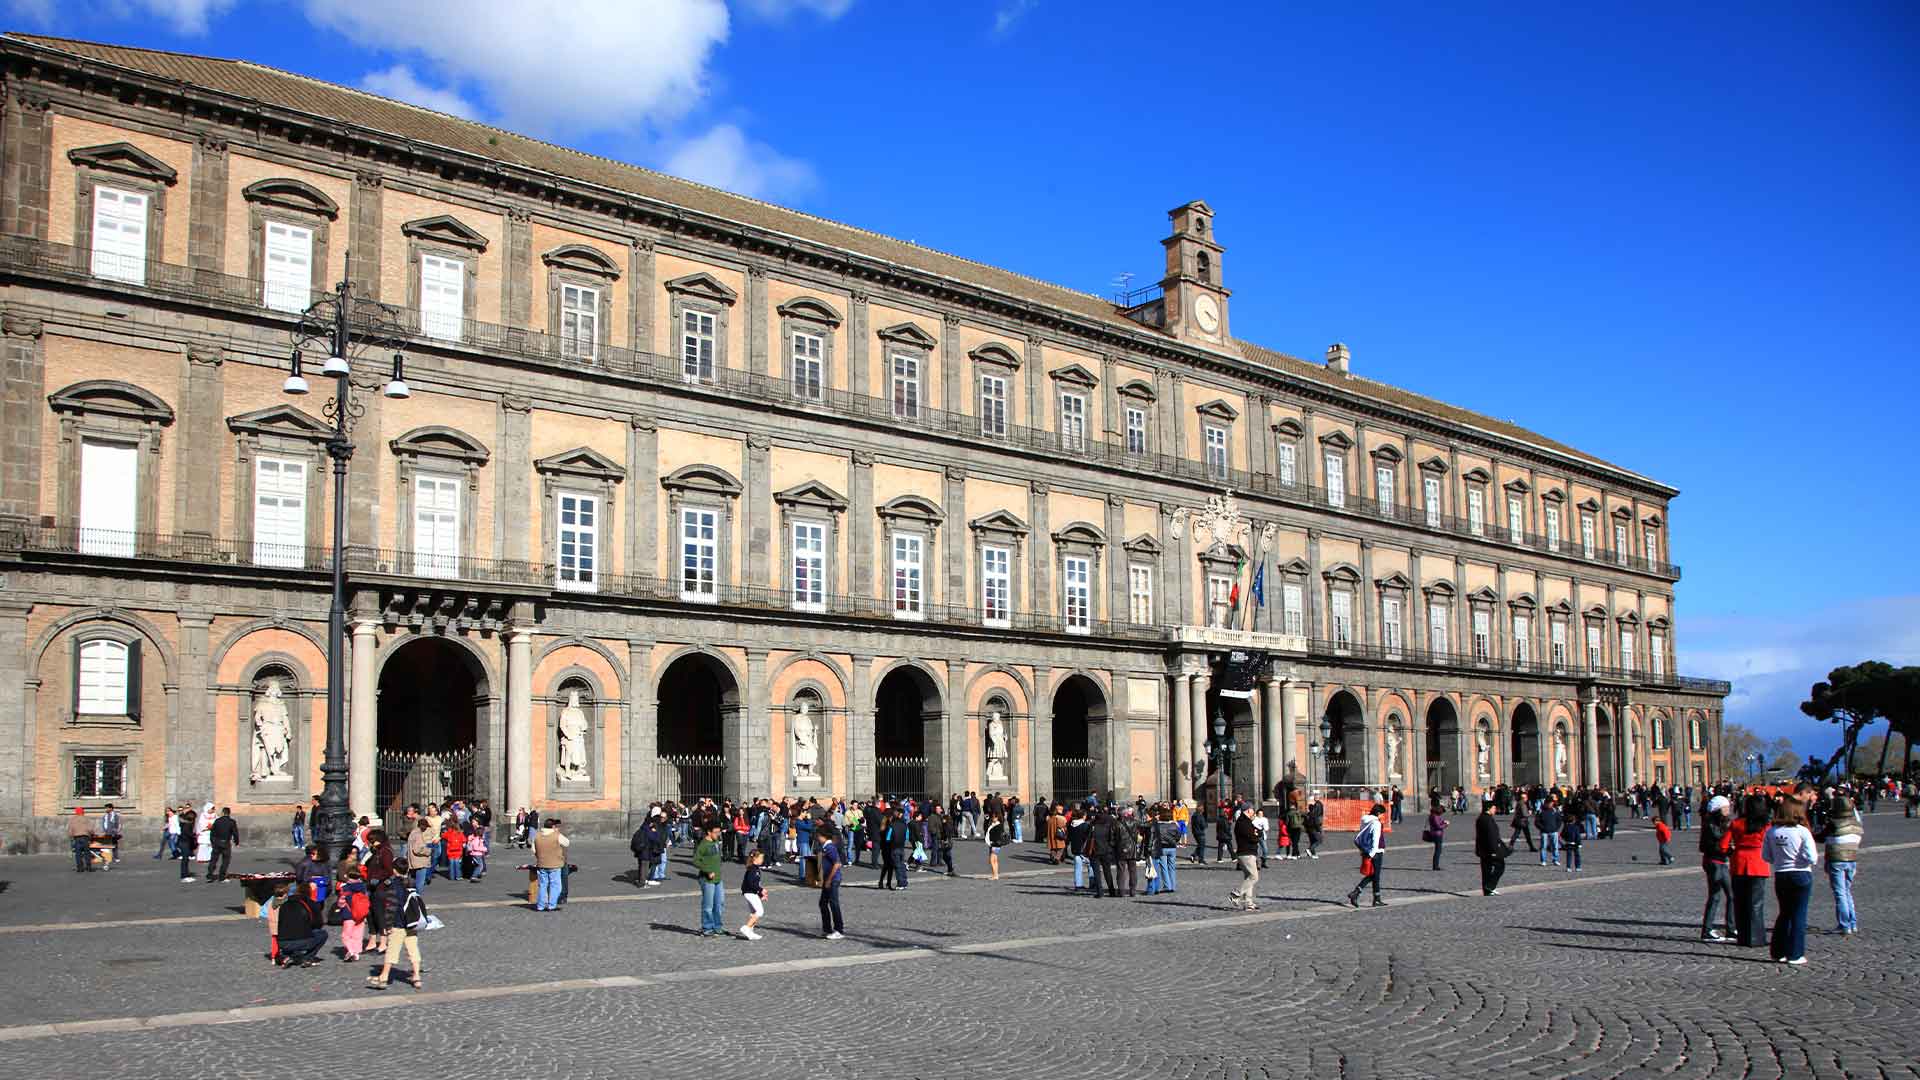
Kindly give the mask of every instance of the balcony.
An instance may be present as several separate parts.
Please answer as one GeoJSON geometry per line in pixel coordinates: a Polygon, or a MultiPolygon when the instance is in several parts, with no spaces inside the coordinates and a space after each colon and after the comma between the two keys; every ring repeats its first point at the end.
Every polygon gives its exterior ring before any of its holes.
{"type": "MultiPolygon", "coordinates": [[[[1521,532],[1517,539],[1487,521],[1477,531],[1462,517],[1426,514],[1424,508],[1374,500],[1353,492],[1330,494],[1323,486],[1283,482],[1275,475],[1219,466],[1177,455],[1131,452],[1122,440],[1093,437],[1065,440],[1060,432],[1004,422],[985,424],[980,416],[916,404],[911,416],[901,416],[892,398],[861,395],[808,383],[797,393],[793,381],[728,367],[688,376],[677,357],[612,346],[599,346],[592,356],[577,356],[577,343],[544,332],[465,319],[434,318],[429,327],[418,310],[399,309],[397,319],[417,348],[466,349],[559,369],[569,374],[594,373],[664,389],[710,395],[720,400],[757,403],[795,413],[822,415],[975,444],[1003,446],[1055,461],[1255,494],[1280,503],[1508,549],[1519,549],[1595,566],[1630,570],[1678,581],[1680,566],[1597,547],[1591,558],[1566,537],[1551,545],[1543,534],[1521,532]]],[[[139,281],[107,280],[94,275],[86,249],[14,235],[0,236],[0,273],[243,312],[252,316],[291,320],[277,291],[273,308],[268,306],[261,281],[149,260],[139,281]]]]}

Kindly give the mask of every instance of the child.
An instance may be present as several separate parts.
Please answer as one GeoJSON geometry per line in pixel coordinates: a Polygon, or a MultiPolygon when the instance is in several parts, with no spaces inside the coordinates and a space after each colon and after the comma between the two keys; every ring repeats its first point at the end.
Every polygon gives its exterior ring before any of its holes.
{"type": "Polygon", "coordinates": [[[1654,829],[1658,847],[1658,864],[1664,866],[1673,864],[1673,858],[1670,847],[1672,831],[1665,818],[1656,818],[1654,829]]]}
{"type": "Polygon", "coordinates": [[[1582,838],[1584,834],[1584,823],[1579,815],[1567,814],[1561,830],[1561,840],[1564,851],[1566,872],[1571,873],[1583,869],[1580,851],[1582,838]]]}
{"type": "Polygon", "coordinates": [[[482,879],[486,871],[486,860],[490,850],[486,830],[479,825],[478,820],[469,822],[464,853],[472,859],[473,867],[469,880],[476,882],[482,879]]]}
{"type": "Polygon", "coordinates": [[[342,913],[342,928],[341,939],[344,950],[344,959],[349,962],[356,961],[364,950],[366,929],[371,903],[366,883],[363,879],[356,875],[344,879],[338,894],[337,906],[342,913]]]}
{"type": "Polygon", "coordinates": [[[762,882],[762,866],[766,858],[761,850],[755,850],[748,856],[748,866],[743,879],[742,892],[750,913],[740,931],[740,936],[748,940],[760,940],[763,936],[754,929],[764,915],[764,903],[768,893],[762,882]]]}
{"type": "Polygon", "coordinates": [[[277,965],[279,960],[278,927],[278,910],[290,893],[290,885],[284,882],[274,886],[273,894],[266,904],[262,906],[261,917],[266,924],[269,936],[269,947],[265,958],[277,965]]]}
{"type": "Polygon", "coordinates": [[[448,867],[448,877],[450,881],[461,881],[463,877],[463,865],[466,841],[466,835],[456,821],[449,817],[441,835],[448,867]]]}

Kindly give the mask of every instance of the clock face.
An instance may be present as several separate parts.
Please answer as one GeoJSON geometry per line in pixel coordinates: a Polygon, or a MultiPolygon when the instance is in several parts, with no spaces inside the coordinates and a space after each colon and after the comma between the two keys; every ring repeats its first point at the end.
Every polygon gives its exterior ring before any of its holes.
{"type": "Polygon", "coordinates": [[[1219,329],[1219,311],[1216,303],[1212,297],[1203,295],[1197,298],[1194,303],[1194,314],[1197,323],[1204,332],[1213,333],[1219,329]]]}

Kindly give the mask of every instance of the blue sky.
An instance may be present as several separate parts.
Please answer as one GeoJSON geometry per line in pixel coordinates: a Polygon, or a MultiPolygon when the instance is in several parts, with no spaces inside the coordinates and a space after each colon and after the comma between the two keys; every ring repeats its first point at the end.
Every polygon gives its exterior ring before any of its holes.
{"type": "Polygon", "coordinates": [[[1825,753],[1834,736],[1795,711],[1808,684],[1835,664],[1868,657],[1920,664],[1920,563],[1910,553],[1920,514],[1898,478],[1914,460],[1920,332],[1920,13],[1904,5],[1803,5],[1676,13],[1673,5],[1580,12],[1382,6],[1360,15],[1286,12],[1283,5],[1068,4],[1029,0],[939,4],[850,0],[552,3],[301,0],[3,0],[12,28],[244,58],[419,102],[720,185],[1095,293],[1124,271],[1155,280],[1167,208],[1200,197],[1215,207],[1236,334],[1303,356],[1346,341],[1357,371],[1515,421],[1681,488],[1672,513],[1681,669],[1736,680],[1728,718],[1825,753]]]}

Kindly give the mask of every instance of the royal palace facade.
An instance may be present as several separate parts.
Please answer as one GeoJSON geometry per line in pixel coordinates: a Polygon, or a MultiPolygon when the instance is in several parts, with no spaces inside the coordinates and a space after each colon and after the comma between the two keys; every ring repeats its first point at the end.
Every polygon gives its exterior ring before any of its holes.
{"type": "Polygon", "coordinates": [[[1482,788],[1505,782],[1698,782],[1713,773],[1726,685],[1676,674],[1670,487],[1516,427],[1354,375],[1344,345],[1310,363],[1233,338],[1215,214],[1203,201],[1173,209],[1160,287],[1116,301],[1073,292],[874,234],[251,63],[8,35],[0,180],[0,832],[14,848],[73,808],[115,802],[135,821],[182,801],[228,804],[251,828],[276,830],[317,789],[326,731],[338,385],[348,386],[343,679],[351,801],[357,814],[451,791],[553,809],[581,828],[613,832],[658,797],[1005,790],[1030,798],[1096,792],[1186,797],[1224,770],[1236,791],[1271,790],[1282,781],[1482,788]],[[321,373],[330,349],[309,340],[306,396],[286,392],[304,312],[348,281],[348,377],[321,373]]]}

